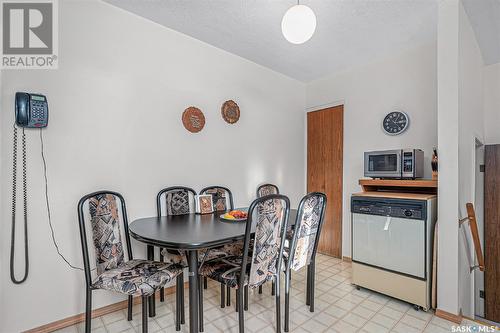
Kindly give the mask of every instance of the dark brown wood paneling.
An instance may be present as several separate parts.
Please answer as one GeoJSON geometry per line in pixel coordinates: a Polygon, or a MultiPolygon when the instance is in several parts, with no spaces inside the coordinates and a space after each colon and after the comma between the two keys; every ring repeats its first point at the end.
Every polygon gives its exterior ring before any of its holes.
{"type": "Polygon", "coordinates": [[[327,208],[323,227],[318,248],[318,252],[342,258],[342,200],[343,194],[342,190],[343,170],[343,106],[337,106],[318,111],[310,112],[307,115],[307,188],[308,192],[317,191],[327,194],[327,208]]]}
{"type": "Polygon", "coordinates": [[[484,206],[485,212],[484,224],[485,262],[485,279],[484,283],[485,293],[485,318],[500,323],[500,145],[487,145],[485,148],[485,179],[484,183],[485,191],[485,202],[484,206]]]}

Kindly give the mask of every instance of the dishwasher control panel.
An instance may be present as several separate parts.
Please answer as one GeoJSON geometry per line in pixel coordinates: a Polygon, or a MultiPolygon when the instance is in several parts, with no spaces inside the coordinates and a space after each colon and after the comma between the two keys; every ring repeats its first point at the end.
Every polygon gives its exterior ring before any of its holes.
{"type": "Polygon", "coordinates": [[[422,220],[426,219],[426,202],[422,201],[398,199],[386,199],[366,197],[352,197],[351,204],[351,212],[355,213],[371,215],[386,216],[422,220]]]}

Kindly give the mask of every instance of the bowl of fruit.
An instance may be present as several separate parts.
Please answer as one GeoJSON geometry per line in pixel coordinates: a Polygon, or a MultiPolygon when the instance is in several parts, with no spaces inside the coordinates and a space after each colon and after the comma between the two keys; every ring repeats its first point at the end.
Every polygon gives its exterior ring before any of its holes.
{"type": "Polygon", "coordinates": [[[235,221],[233,222],[245,221],[247,220],[248,214],[246,211],[239,209],[235,209],[237,210],[233,210],[221,215],[220,218],[227,221],[235,221]]]}

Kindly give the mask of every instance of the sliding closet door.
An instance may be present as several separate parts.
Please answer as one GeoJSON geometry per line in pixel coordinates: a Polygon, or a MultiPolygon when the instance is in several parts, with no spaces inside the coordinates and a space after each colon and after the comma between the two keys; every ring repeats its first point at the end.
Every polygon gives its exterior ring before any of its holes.
{"type": "Polygon", "coordinates": [[[343,166],[343,106],[338,106],[307,113],[307,188],[308,192],[316,191],[323,192],[327,195],[327,210],[318,248],[319,252],[341,258],[342,254],[342,194],[343,166]]]}

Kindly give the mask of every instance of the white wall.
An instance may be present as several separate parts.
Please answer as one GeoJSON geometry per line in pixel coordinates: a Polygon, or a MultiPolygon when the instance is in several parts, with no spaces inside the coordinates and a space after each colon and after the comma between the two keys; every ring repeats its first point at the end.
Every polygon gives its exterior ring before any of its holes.
{"type": "Polygon", "coordinates": [[[458,219],[466,215],[465,204],[474,201],[475,191],[475,137],[484,143],[483,84],[483,60],[472,28],[460,1],[449,1],[439,3],[438,28],[438,130],[439,154],[439,198],[438,221],[439,225],[438,252],[438,308],[454,314],[462,313],[467,316],[474,316],[472,276],[469,271],[472,244],[468,227],[464,225],[465,229],[458,229],[458,219]]]}
{"type": "MultiPolygon", "coordinates": [[[[6,203],[3,199],[4,199],[3,192],[1,189],[4,189],[4,181],[2,175],[3,175],[4,163],[0,162],[0,211],[3,212],[5,211],[6,203]]],[[[4,299],[3,291],[4,287],[3,286],[3,282],[5,277],[4,274],[0,274],[0,299],[4,299]]],[[[2,144],[3,138],[2,134],[3,132],[3,126],[0,125],[0,156],[2,156],[3,150],[3,142],[2,144]]],[[[0,255],[0,267],[7,267],[2,255],[0,255]]],[[[2,84],[3,80],[2,79],[3,73],[0,69],[0,93],[2,90],[2,84]]],[[[3,218],[2,214],[0,214],[0,221],[4,226],[5,222],[3,218]]],[[[0,105],[3,105],[3,100],[1,92],[0,95],[0,105]]],[[[0,112],[0,120],[2,119],[1,114],[4,112],[0,112]]]]}
{"type": "Polygon", "coordinates": [[[484,98],[485,128],[486,143],[491,144],[500,144],[500,70],[500,63],[498,63],[493,65],[485,66],[483,70],[484,88],[484,98]]]}
{"type": "Polygon", "coordinates": [[[458,315],[458,228],[457,224],[458,218],[458,156],[459,124],[458,111],[459,95],[458,82],[459,77],[458,70],[459,3],[454,1],[439,2],[438,17],[438,139],[439,161],[438,196],[439,203],[438,208],[438,247],[437,308],[458,315]]]}
{"type": "Polygon", "coordinates": [[[342,252],[344,256],[351,256],[350,208],[350,194],[362,191],[357,181],[363,177],[363,151],[412,147],[424,149],[425,155],[425,177],[430,178],[431,174],[430,159],[433,147],[437,145],[436,102],[436,47],[435,43],[421,46],[401,54],[368,65],[355,68],[324,79],[314,81],[307,85],[306,104],[309,110],[315,110],[337,104],[344,104],[344,166],[343,189],[343,238],[342,252]],[[402,109],[408,113],[410,118],[410,127],[404,134],[397,136],[387,136],[382,129],[382,120],[385,115],[396,109],[402,109]]]}
{"type": "MultiPolygon", "coordinates": [[[[127,200],[130,220],[155,214],[155,194],[164,186],[179,184],[200,188],[210,184],[225,184],[234,191],[236,205],[248,205],[259,183],[267,181],[277,183],[284,194],[288,194],[295,205],[304,193],[304,149],[303,134],[304,85],[270,70],[100,2],[88,1],[60,1],[60,57],[59,70],[5,71],[2,77],[1,148],[2,184],[10,184],[11,143],[14,92],[19,91],[36,91],[48,95],[50,111],[50,126],[44,131],[53,221],[61,250],[75,264],[82,265],[75,205],[81,196],[94,190],[105,188],[120,191],[127,200]],[[189,134],[181,124],[181,112],[190,105],[196,105],[204,111],[207,123],[205,129],[198,134],[189,134]],[[242,113],[240,120],[236,125],[228,125],[220,117],[220,106],[226,99],[233,99],[239,103],[242,113]]],[[[27,135],[29,143],[30,239],[31,268],[29,281],[19,286],[11,284],[7,267],[10,239],[9,212],[6,208],[11,186],[2,186],[1,241],[1,271],[0,332],[18,332],[83,312],[84,308],[84,276],[82,272],[69,269],[56,254],[50,238],[43,198],[42,169],[38,131],[30,131],[27,135]]],[[[100,307],[124,298],[108,292],[94,292],[94,307],[100,307]]],[[[145,256],[144,246],[134,242],[135,256],[145,256]]]]}
{"type": "MultiPolygon", "coordinates": [[[[469,202],[474,202],[475,194],[475,138],[485,143],[484,136],[483,85],[483,58],[473,30],[468,17],[460,2],[459,19],[459,148],[459,211],[461,217],[467,216],[465,205],[469,202]]],[[[459,290],[458,288],[460,307],[465,316],[474,317],[474,301],[473,274],[470,273],[469,268],[473,263],[469,262],[469,256],[474,259],[473,246],[468,225],[463,225],[460,231],[462,234],[459,238],[459,290]]]]}

